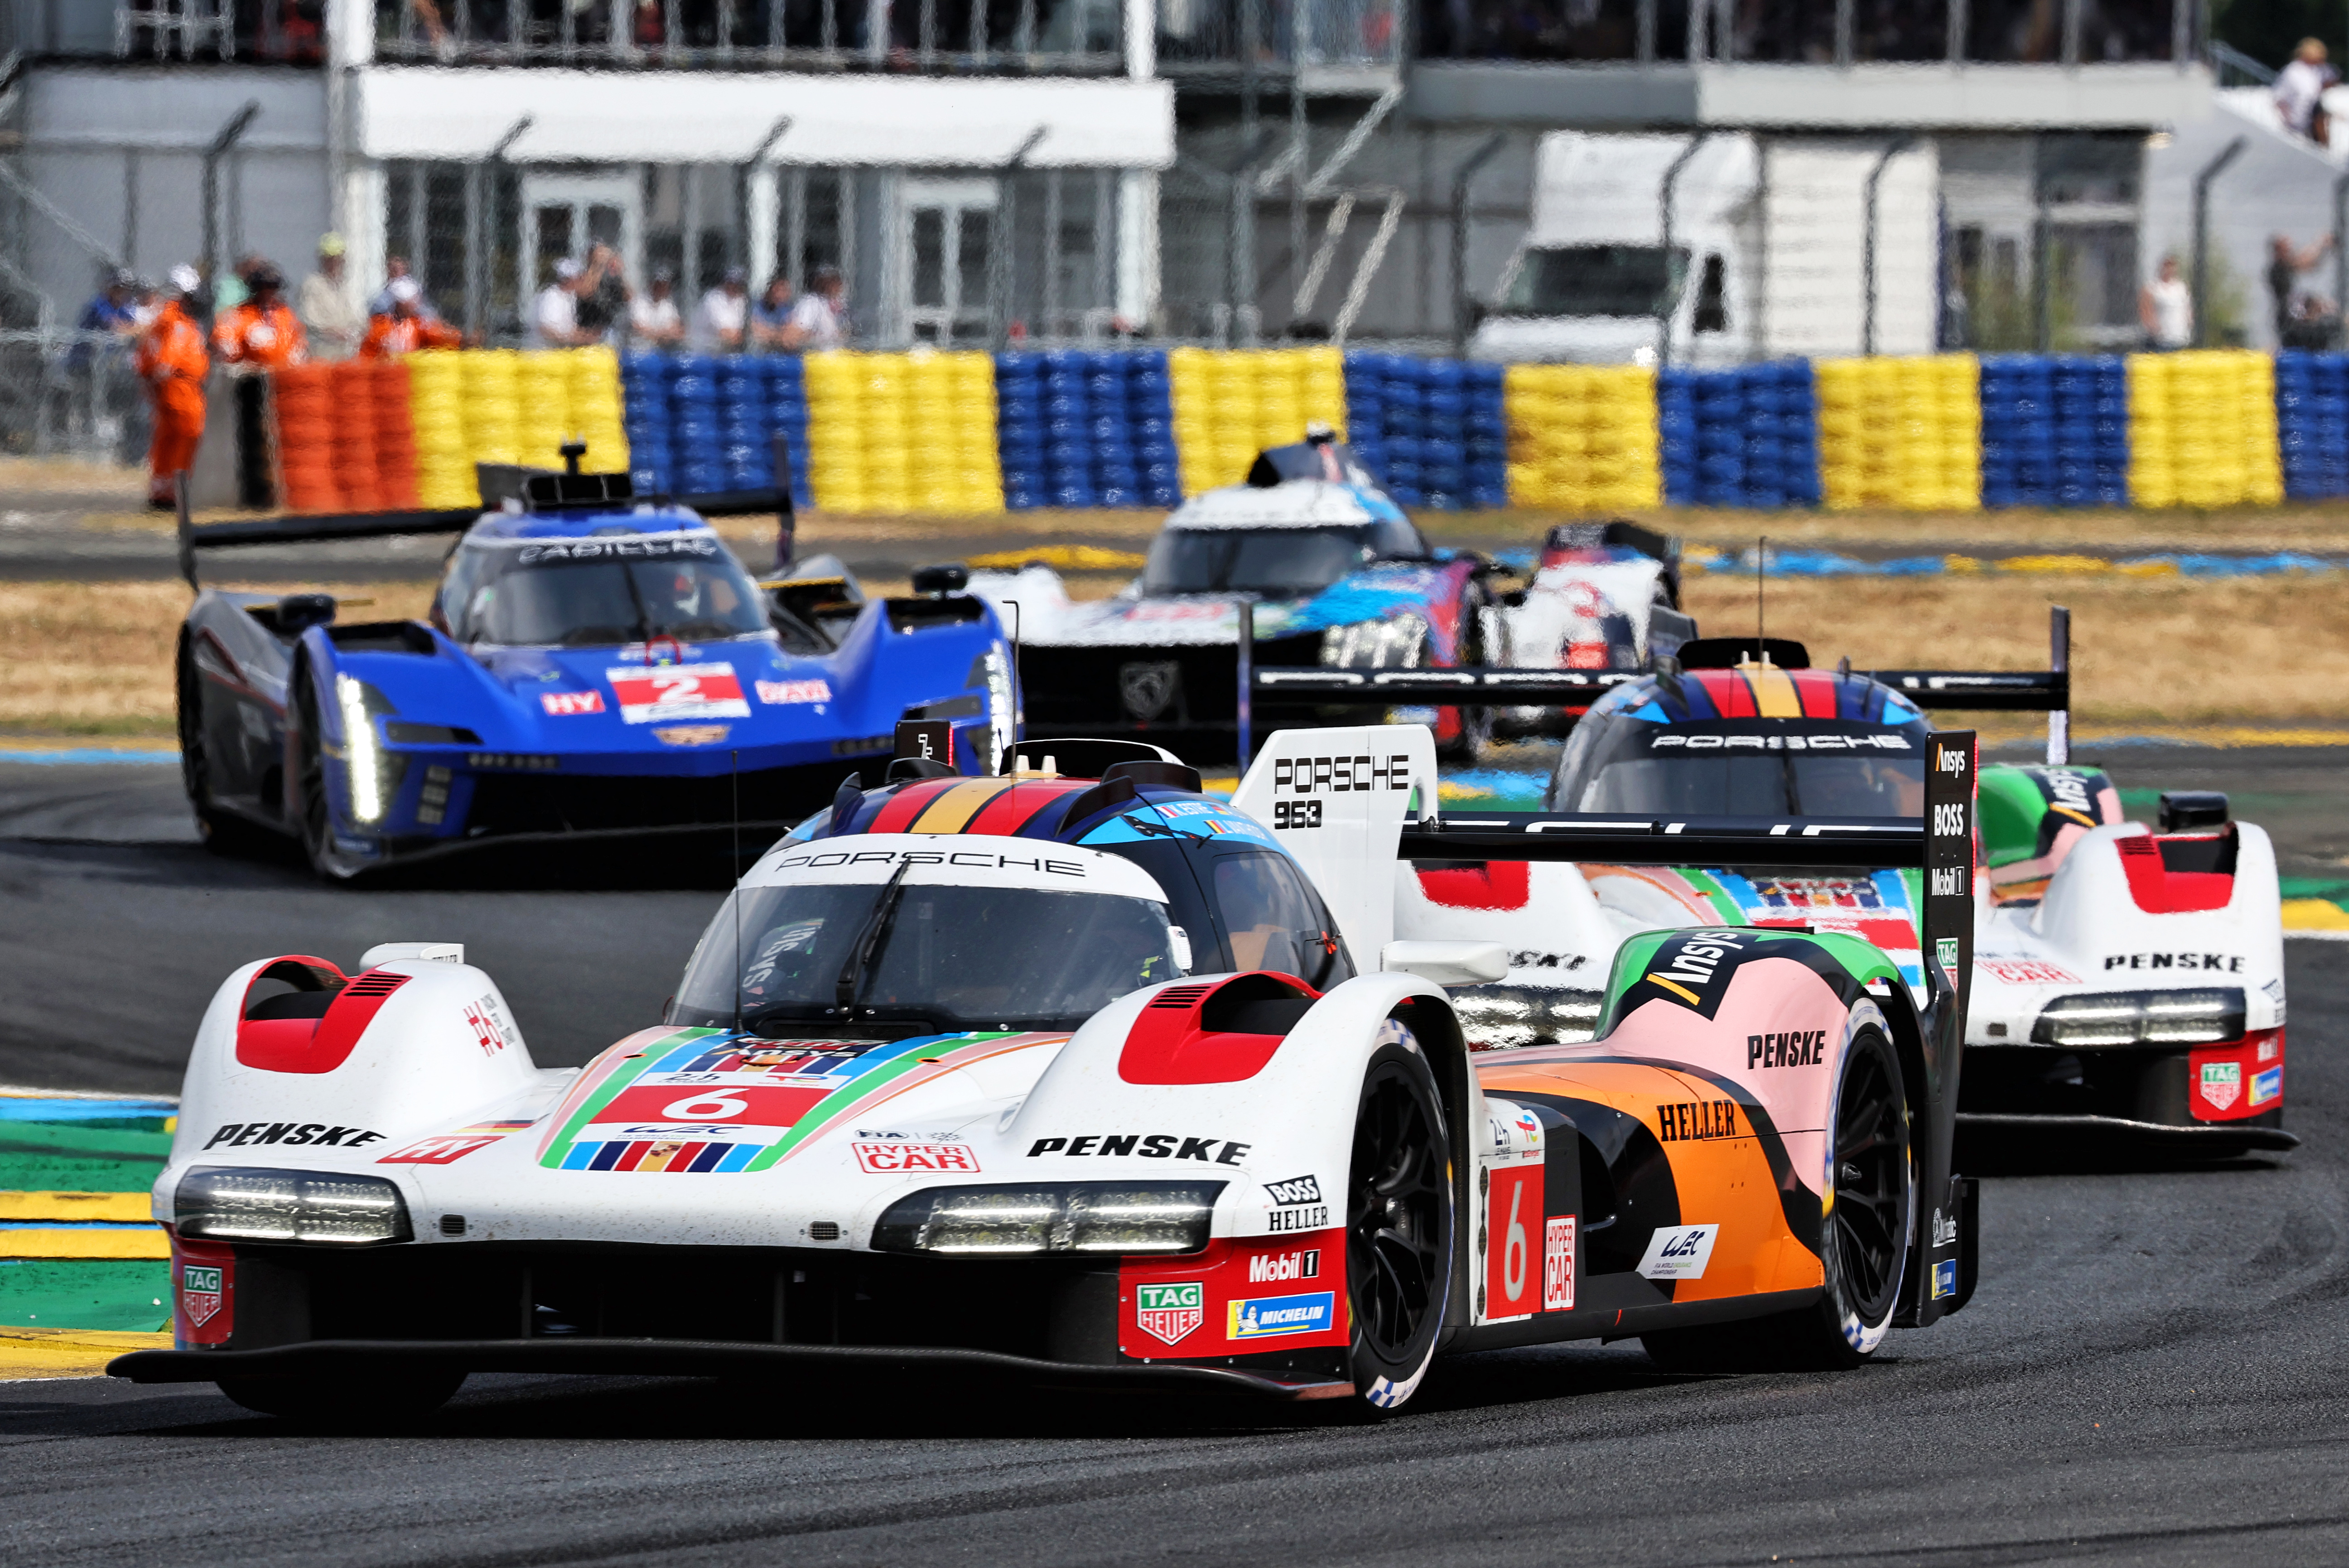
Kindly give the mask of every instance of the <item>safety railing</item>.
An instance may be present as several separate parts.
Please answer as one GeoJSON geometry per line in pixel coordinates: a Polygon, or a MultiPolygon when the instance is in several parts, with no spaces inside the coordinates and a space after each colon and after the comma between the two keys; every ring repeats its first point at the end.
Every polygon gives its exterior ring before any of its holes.
{"type": "Polygon", "coordinates": [[[64,456],[97,462],[131,462],[146,450],[151,426],[142,388],[133,368],[130,344],[109,332],[58,330],[0,330],[0,452],[12,455],[64,456]]]}

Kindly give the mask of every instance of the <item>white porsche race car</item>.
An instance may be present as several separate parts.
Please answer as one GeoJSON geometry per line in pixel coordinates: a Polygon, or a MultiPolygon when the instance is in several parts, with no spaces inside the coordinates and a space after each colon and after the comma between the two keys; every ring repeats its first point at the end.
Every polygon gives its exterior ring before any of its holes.
{"type": "Polygon", "coordinates": [[[212,1381],[250,1408],[326,1423],[429,1410],[474,1371],[644,1373],[1018,1382],[1268,1396],[1386,1414],[1409,1401],[1439,1351],[1635,1334],[1668,1366],[1854,1366],[1899,1325],[1923,1325],[1964,1304],[1973,1278],[1973,1189],[1949,1167],[1968,903],[1930,900],[1924,1003],[1885,952],[1852,935],[1718,929],[1657,932],[1625,945],[1594,1044],[1472,1058],[1445,985],[1497,979],[1506,961],[1493,944],[1392,940],[1398,861],[1635,856],[1669,837],[1708,858],[1962,865],[1971,836],[1971,736],[1935,739],[1938,836],[1914,822],[1849,828],[1793,819],[1449,823],[1437,817],[1433,742],[1424,727],[1385,726],[1277,734],[1227,806],[1164,753],[1127,742],[1028,742],[1007,776],[965,779],[909,757],[875,790],[858,783],[761,858],[706,930],[665,1022],[626,1035],[582,1071],[536,1068],[495,981],[447,946],[380,946],[349,976],[319,957],[270,957],[229,976],[197,1030],[174,1146],[153,1201],[171,1236],[175,1348],[125,1355],[110,1370],[138,1382],[212,1381]]]}

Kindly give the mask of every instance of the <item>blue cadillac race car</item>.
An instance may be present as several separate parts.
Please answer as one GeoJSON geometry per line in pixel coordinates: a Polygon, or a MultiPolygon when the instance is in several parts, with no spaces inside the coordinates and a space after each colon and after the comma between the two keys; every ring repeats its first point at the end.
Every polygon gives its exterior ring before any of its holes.
{"type": "Polygon", "coordinates": [[[179,728],[185,786],[207,843],[227,852],[275,835],[296,838],[319,873],[335,877],[487,844],[744,829],[759,843],[827,803],[860,763],[877,785],[903,722],[928,722],[931,755],[962,772],[988,773],[1018,735],[1012,659],[998,617],[951,566],[917,572],[914,597],[869,600],[838,563],[819,559],[783,581],[756,583],[698,511],[673,502],[634,499],[626,475],[543,474],[525,477],[497,510],[356,518],[292,518],[183,529],[182,567],[194,586],[194,551],[218,545],[458,531],[428,619],[344,624],[327,594],[269,596],[200,588],[178,643],[179,728]]]}

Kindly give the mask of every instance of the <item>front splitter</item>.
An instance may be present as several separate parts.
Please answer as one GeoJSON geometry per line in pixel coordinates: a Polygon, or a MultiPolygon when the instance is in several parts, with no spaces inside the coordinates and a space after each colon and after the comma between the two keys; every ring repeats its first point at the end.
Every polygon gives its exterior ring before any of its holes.
{"type": "Polygon", "coordinates": [[[2181,1147],[2285,1150],[2298,1149],[2303,1140],[2282,1128],[2221,1122],[2178,1125],[2118,1117],[2079,1115],[2044,1115],[2023,1113],[1961,1113],[1955,1118],[1960,1130],[2007,1132],[2052,1130],[2093,1134],[2181,1147]]]}
{"type": "Polygon", "coordinates": [[[951,1348],[852,1346],[565,1337],[526,1340],[424,1341],[326,1340],[252,1350],[145,1350],[118,1357],[107,1366],[108,1375],[140,1384],[205,1382],[232,1378],[307,1380],[388,1371],[696,1376],[819,1374],[904,1380],[992,1382],[1038,1388],[1164,1392],[1310,1401],[1350,1397],[1352,1384],[1320,1379],[1288,1380],[1243,1369],[1162,1364],[1104,1366],[1061,1363],[997,1353],[951,1348]]]}

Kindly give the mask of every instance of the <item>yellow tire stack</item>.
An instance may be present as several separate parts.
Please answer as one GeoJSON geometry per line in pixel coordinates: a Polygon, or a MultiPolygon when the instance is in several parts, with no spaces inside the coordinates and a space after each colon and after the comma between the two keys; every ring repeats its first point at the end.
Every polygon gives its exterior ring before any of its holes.
{"type": "Polygon", "coordinates": [[[1820,477],[1823,501],[1831,509],[1884,508],[1907,511],[1971,510],[1980,507],[1980,428],[1979,363],[1971,354],[1925,357],[1826,359],[1814,366],[1818,403],[1820,477]]]}
{"type": "Polygon", "coordinates": [[[980,353],[869,354],[842,351],[811,354],[803,363],[810,413],[810,479],[817,506],[827,511],[884,514],[959,514],[1004,509],[997,437],[992,360],[980,353]]]}
{"type": "Polygon", "coordinates": [[[412,353],[405,361],[409,374],[410,413],[417,453],[419,504],[427,508],[452,508],[478,504],[479,497],[467,441],[463,413],[463,362],[469,356],[454,349],[412,353]]]}
{"type": "Polygon", "coordinates": [[[1191,494],[1241,482],[1259,450],[1302,441],[1307,423],[1319,421],[1343,433],[1346,414],[1342,355],[1333,348],[1283,350],[1207,350],[1180,348],[1168,354],[1174,430],[1185,492],[1191,494]]]}
{"type": "Polygon", "coordinates": [[[2274,402],[2272,361],[2249,350],[2208,350],[2130,357],[2128,363],[2132,500],[2137,506],[2185,505],[2207,509],[2242,504],[2275,504],[2283,497],[2274,402]]]}
{"type": "Polygon", "coordinates": [[[1661,503],[1661,475],[1654,371],[1646,368],[1525,365],[1507,368],[1505,382],[1508,424],[1509,498],[1512,504],[1543,506],[1576,514],[1650,506],[1661,503]]]}
{"type": "Polygon", "coordinates": [[[593,472],[627,472],[631,456],[623,424],[623,404],[616,354],[607,347],[600,346],[565,351],[571,432],[583,437],[587,449],[582,463],[584,471],[593,472]]]}
{"type": "Polygon", "coordinates": [[[511,463],[522,462],[523,425],[516,404],[521,391],[521,352],[502,349],[472,351],[462,355],[462,410],[469,456],[473,462],[511,463]]]}
{"type": "Polygon", "coordinates": [[[568,354],[561,350],[523,351],[516,356],[512,415],[518,462],[534,467],[562,469],[564,463],[560,449],[576,431],[571,410],[571,378],[568,354]]]}

